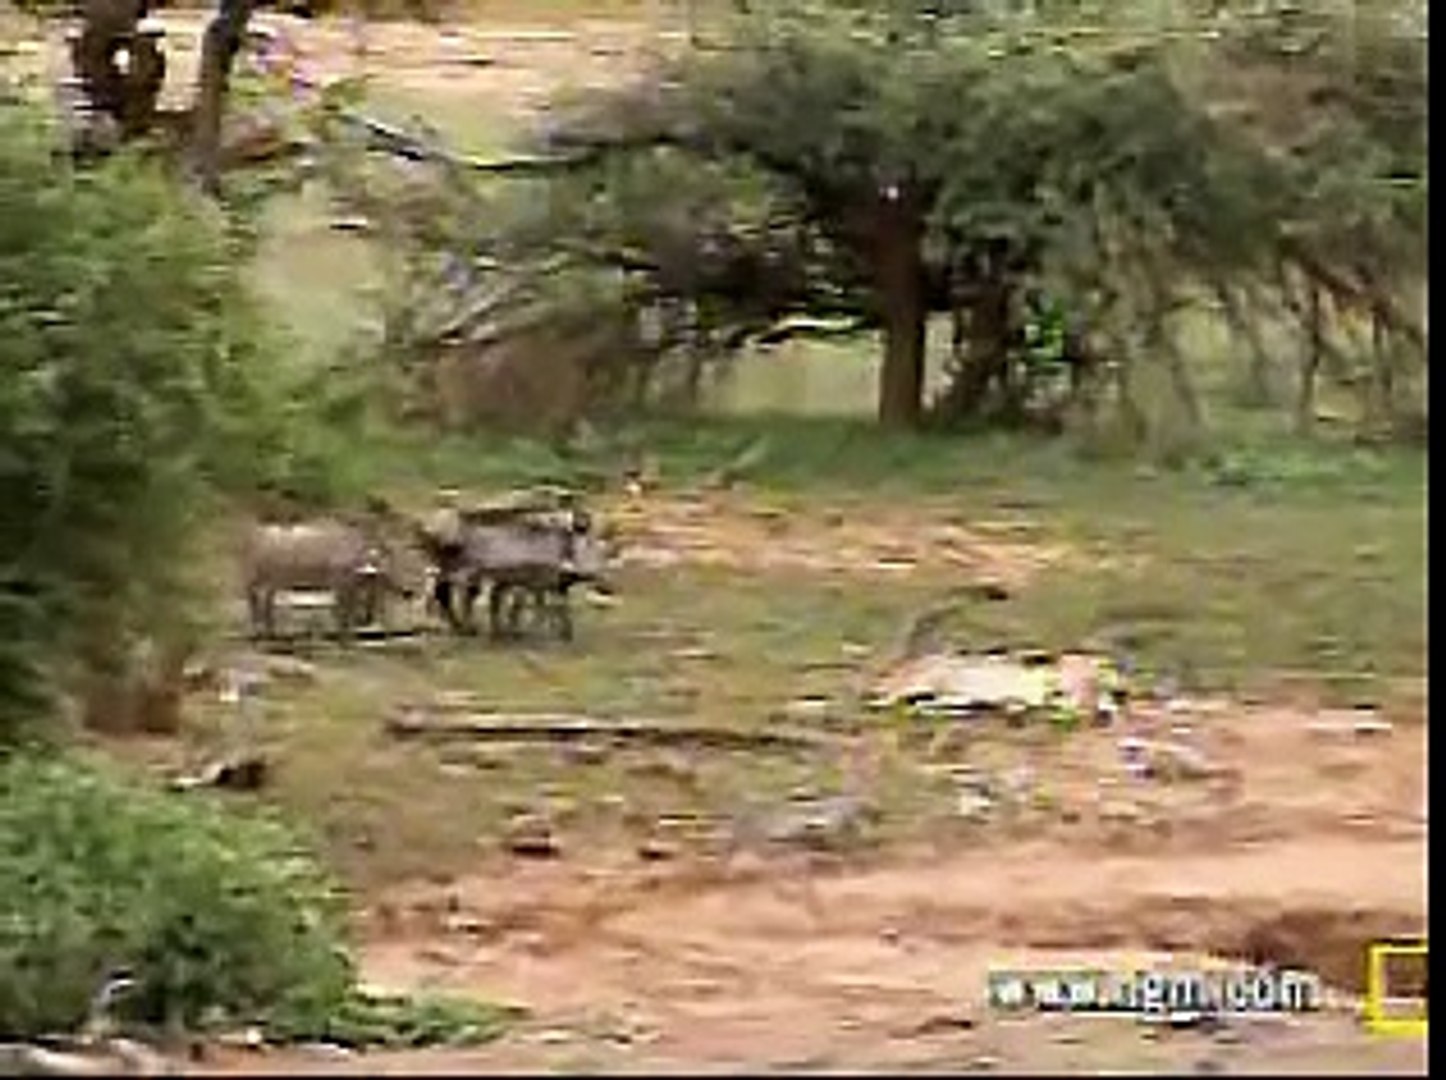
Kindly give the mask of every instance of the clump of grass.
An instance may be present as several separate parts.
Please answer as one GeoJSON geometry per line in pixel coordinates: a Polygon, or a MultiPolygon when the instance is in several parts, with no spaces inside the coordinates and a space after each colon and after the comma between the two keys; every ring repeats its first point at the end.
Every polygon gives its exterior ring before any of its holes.
{"type": "Polygon", "coordinates": [[[353,992],[318,1025],[303,1018],[280,1016],[267,1029],[268,1036],[277,1041],[321,1040],[344,1047],[401,1049],[434,1046],[459,1046],[479,1044],[498,1037],[519,1013],[517,1009],[468,999],[425,995],[385,995],[357,991],[353,992]]]}

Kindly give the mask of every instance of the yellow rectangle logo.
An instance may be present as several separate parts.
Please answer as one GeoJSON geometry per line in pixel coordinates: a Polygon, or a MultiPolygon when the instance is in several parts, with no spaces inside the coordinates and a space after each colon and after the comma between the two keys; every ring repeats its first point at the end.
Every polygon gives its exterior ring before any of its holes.
{"type": "Polygon", "coordinates": [[[1369,1030],[1382,1035],[1425,1037],[1427,1033],[1427,943],[1425,938],[1374,942],[1368,946],[1364,1018],[1369,1030]],[[1419,978],[1404,980],[1399,969],[1393,976],[1392,967],[1419,969],[1419,978]],[[1401,985],[1406,980],[1410,985],[1401,985]]]}

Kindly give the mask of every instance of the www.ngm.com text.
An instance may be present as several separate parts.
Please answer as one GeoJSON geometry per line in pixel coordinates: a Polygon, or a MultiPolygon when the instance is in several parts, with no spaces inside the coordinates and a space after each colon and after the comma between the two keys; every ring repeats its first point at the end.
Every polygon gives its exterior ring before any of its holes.
{"type": "Polygon", "coordinates": [[[1189,1015],[1193,1014],[1310,1012],[1321,1008],[1322,983],[1314,973],[1291,969],[1239,968],[1204,971],[1145,970],[1129,972],[1083,970],[997,971],[989,974],[988,998],[991,1008],[1012,1011],[1028,1010],[1117,1014],[1189,1015]]]}

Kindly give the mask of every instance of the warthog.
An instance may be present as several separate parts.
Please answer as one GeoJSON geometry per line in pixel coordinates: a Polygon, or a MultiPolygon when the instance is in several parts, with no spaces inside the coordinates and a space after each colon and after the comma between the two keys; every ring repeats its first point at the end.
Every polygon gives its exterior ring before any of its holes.
{"type": "Polygon", "coordinates": [[[338,636],[347,637],[358,627],[382,620],[387,598],[394,593],[410,599],[417,592],[404,568],[404,550],[359,526],[330,519],[292,524],[265,523],[253,526],[245,542],[243,558],[245,588],[253,633],[268,637],[275,635],[275,596],[282,591],[326,592],[331,594],[338,636]]]}
{"type": "Polygon", "coordinates": [[[490,633],[495,637],[516,635],[528,608],[551,624],[560,639],[570,640],[573,633],[569,594],[574,586],[586,582],[606,590],[604,575],[610,555],[610,544],[593,531],[586,515],[572,514],[560,518],[520,515],[510,512],[481,511],[464,514],[458,538],[440,558],[435,601],[455,630],[471,631],[474,605],[484,585],[490,583],[488,600],[490,633]],[[458,605],[453,591],[460,585],[462,596],[458,605]]]}

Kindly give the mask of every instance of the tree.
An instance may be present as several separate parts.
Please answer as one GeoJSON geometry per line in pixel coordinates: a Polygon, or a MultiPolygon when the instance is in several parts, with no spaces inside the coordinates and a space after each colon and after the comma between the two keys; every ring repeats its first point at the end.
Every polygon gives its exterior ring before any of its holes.
{"type": "Polygon", "coordinates": [[[620,154],[643,158],[665,144],[703,161],[744,161],[781,183],[828,260],[811,264],[833,287],[805,290],[809,299],[846,295],[862,322],[884,331],[878,416],[887,425],[920,422],[925,322],[931,312],[953,312],[967,348],[948,403],[963,416],[1012,399],[1027,296],[1042,288],[1059,298],[1120,362],[1131,351],[1162,360],[1192,415],[1200,409],[1167,325],[1170,315],[1204,289],[1295,302],[1290,276],[1304,278],[1340,304],[1368,311],[1412,345],[1421,342],[1395,297],[1420,280],[1424,162],[1424,42],[1387,21],[1242,14],[1220,5],[1171,25],[1125,10],[1094,34],[1062,3],[1059,22],[989,4],[962,15],[920,17],[917,6],[852,13],[789,5],[748,21],[726,48],[687,55],[677,65],[557,123],[548,144],[593,155],[605,186],[620,154]],[[1287,111],[1276,98],[1284,86],[1297,108],[1287,111]]]}
{"type": "Polygon", "coordinates": [[[184,600],[192,595],[190,544],[218,492],[245,492],[279,476],[291,461],[290,420],[281,408],[295,386],[267,362],[228,233],[217,212],[127,153],[91,170],[55,163],[50,132],[31,112],[8,105],[0,109],[0,500],[6,508],[0,527],[0,735],[50,703],[56,690],[86,692],[102,703],[109,678],[125,671],[139,645],[185,643],[184,600]]]}
{"type": "Polygon", "coordinates": [[[1302,337],[1331,354],[1330,337],[1309,329],[1311,289],[1337,310],[1369,314],[1397,348],[1421,352],[1406,298],[1424,274],[1424,69],[1422,41],[1379,19],[1356,24],[1206,5],[1169,23],[1131,8],[1111,9],[1109,20],[1062,2],[1024,11],[1003,3],[924,17],[915,5],[859,11],[856,5],[771,5],[744,18],[724,43],[695,49],[615,91],[560,103],[536,142],[554,164],[503,194],[450,168],[443,184],[477,212],[404,227],[401,246],[417,253],[416,293],[451,311],[437,322],[485,348],[566,298],[547,284],[558,267],[611,284],[593,292],[659,330],[639,367],[653,373],[680,355],[695,372],[698,359],[812,328],[882,331],[879,419],[889,426],[1019,417],[1063,400],[1114,402],[1137,421],[1134,374],[1163,375],[1192,424],[1204,414],[1171,322],[1202,296],[1218,296],[1244,331],[1277,309],[1301,313],[1302,337]],[[947,313],[956,327],[949,391],[926,412],[922,395],[927,319],[947,313]],[[1046,309],[1066,315],[1049,353],[1029,326],[1046,309]],[[437,289],[439,268],[460,266],[466,282],[437,289]]]}
{"type": "MultiPolygon", "coordinates": [[[[168,64],[160,38],[143,26],[156,4],[151,0],[21,0],[21,9],[44,14],[76,10],[81,18],[72,43],[71,64],[82,91],[80,104],[88,114],[77,134],[81,148],[108,152],[116,143],[141,139],[164,128],[185,151],[202,188],[216,194],[221,166],[221,130],[232,67],[244,41],[250,18],[259,7],[272,6],[277,0],[217,0],[217,10],[203,34],[194,105],[189,109],[163,113],[158,104],[168,64]],[[95,128],[112,131],[114,135],[98,133],[95,128]]],[[[318,6],[307,0],[281,0],[278,5],[307,16],[318,6]]]]}

